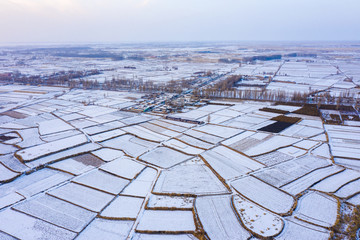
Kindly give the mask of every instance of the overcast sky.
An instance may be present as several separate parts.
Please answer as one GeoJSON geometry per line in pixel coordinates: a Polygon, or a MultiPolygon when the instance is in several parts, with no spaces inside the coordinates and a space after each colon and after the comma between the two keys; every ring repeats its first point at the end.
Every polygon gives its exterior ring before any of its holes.
{"type": "Polygon", "coordinates": [[[360,40],[360,0],[214,0],[0,0],[0,43],[23,42],[53,42],[57,43],[70,42],[138,42],[161,41],[240,41],[259,40],[266,41],[271,40],[293,41],[314,40],[318,41],[327,40],[360,40]]]}

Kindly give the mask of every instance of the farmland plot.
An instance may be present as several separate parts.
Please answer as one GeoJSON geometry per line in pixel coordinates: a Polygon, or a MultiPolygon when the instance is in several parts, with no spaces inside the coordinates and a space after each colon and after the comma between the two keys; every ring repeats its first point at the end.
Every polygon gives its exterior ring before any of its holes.
{"type": "Polygon", "coordinates": [[[301,148],[307,150],[308,150],[314,147],[319,144],[319,142],[310,140],[304,140],[299,142],[293,145],[296,147],[301,148]]]}
{"type": "Polygon", "coordinates": [[[120,195],[115,198],[100,214],[102,218],[121,220],[119,219],[130,220],[135,220],[137,217],[143,203],[144,199],[142,198],[123,196],[120,195]]]}
{"type": "Polygon", "coordinates": [[[182,152],[186,154],[193,155],[197,155],[205,151],[202,149],[196,148],[186,144],[178,140],[174,139],[167,140],[169,141],[164,142],[164,145],[182,152]]]}
{"type": "Polygon", "coordinates": [[[219,179],[213,174],[209,168],[202,164],[193,164],[191,165],[178,165],[172,168],[162,171],[156,183],[153,191],[157,193],[168,194],[172,193],[183,194],[192,194],[199,195],[219,193],[228,193],[228,191],[219,179]]]}
{"type": "Polygon", "coordinates": [[[320,240],[326,240],[330,238],[330,231],[320,227],[315,226],[311,224],[292,218],[288,218],[285,222],[285,227],[281,234],[274,239],[280,240],[295,239],[320,240]]]}
{"type": "Polygon", "coordinates": [[[258,133],[250,131],[246,131],[226,140],[222,142],[222,144],[238,151],[243,152],[252,147],[255,145],[259,144],[267,139],[271,138],[271,135],[266,133],[258,133]]]}
{"type": "Polygon", "coordinates": [[[22,176],[9,183],[0,186],[0,197],[16,192],[28,198],[38,193],[46,190],[68,180],[72,177],[72,175],[57,171],[49,169],[42,169],[27,175],[22,176]]]}
{"type": "Polygon", "coordinates": [[[160,126],[160,127],[164,128],[181,133],[187,130],[191,125],[188,126],[188,127],[176,125],[169,122],[169,120],[167,121],[160,119],[162,120],[158,119],[160,120],[155,120],[148,122],[151,123],[154,125],[160,126]]]}
{"type": "Polygon", "coordinates": [[[91,127],[85,128],[82,130],[85,132],[89,135],[92,135],[105,132],[119,128],[124,126],[125,125],[117,121],[112,121],[114,122],[104,123],[106,124],[96,125],[91,127]]]}
{"type": "Polygon", "coordinates": [[[84,229],[76,239],[81,240],[85,240],[108,239],[125,239],[127,238],[134,223],[133,221],[115,220],[110,220],[98,218],[96,218],[84,229]]]}
{"type": "Polygon", "coordinates": [[[128,179],[132,179],[136,177],[145,167],[144,165],[134,161],[129,158],[125,157],[122,157],[108,163],[107,163],[100,167],[101,170],[105,171],[117,176],[128,179]]]}
{"type": "Polygon", "coordinates": [[[125,188],[121,193],[121,194],[126,195],[142,197],[146,197],[146,196],[150,191],[154,181],[157,175],[157,171],[156,170],[149,167],[147,167],[132,181],[131,181],[129,185],[125,187],[125,188]]]}
{"type": "Polygon", "coordinates": [[[140,138],[156,142],[161,142],[169,139],[169,137],[161,134],[159,134],[153,131],[149,130],[148,129],[138,125],[134,125],[136,126],[131,126],[122,128],[122,130],[123,130],[136,136],[140,138]]]}
{"type": "MultiPolygon", "coordinates": [[[[40,139],[44,142],[51,142],[65,138],[66,138],[77,135],[81,134],[83,133],[77,130],[73,129],[74,130],[69,130],[61,132],[56,132],[51,134],[45,135],[40,136],[40,139]]],[[[38,134],[37,132],[36,134],[38,134]]]]}
{"type": "Polygon", "coordinates": [[[205,149],[205,150],[213,147],[214,145],[200,140],[190,136],[183,134],[179,136],[175,139],[181,140],[180,141],[192,146],[203,149],[205,149]]]}
{"type": "Polygon", "coordinates": [[[279,187],[283,186],[292,181],[303,176],[308,173],[316,169],[328,166],[331,164],[326,160],[309,156],[304,156],[304,157],[291,160],[287,161],[265,169],[255,172],[253,175],[262,180],[274,186],[279,187]]]}
{"type": "Polygon", "coordinates": [[[102,145],[106,147],[122,150],[131,156],[136,157],[142,154],[150,149],[158,145],[156,143],[144,140],[128,134],[127,134],[116,138],[102,142],[102,145]]]}
{"type": "Polygon", "coordinates": [[[53,224],[75,232],[79,232],[97,215],[94,213],[77,206],[50,196],[46,194],[41,194],[41,195],[26,201],[24,201],[12,207],[14,209],[18,211],[53,224]]]}
{"type": "Polygon", "coordinates": [[[176,240],[195,240],[199,239],[190,234],[149,234],[135,233],[132,239],[135,240],[169,240],[167,239],[176,240]]]}
{"type": "Polygon", "coordinates": [[[359,161],[355,159],[338,158],[334,158],[335,163],[346,167],[349,168],[360,171],[360,161],[359,161]]]}
{"type": "Polygon", "coordinates": [[[224,140],[223,138],[216,136],[212,135],[202,132],[196,131],[191,129],[183,133],[197,139],[204,141],[211,144],[216,144],[224,140]]]}
{"type": "Polygon", "coordinates": [[[59,161],[49,165],[49,168],[55,169],[61,171],[75,175],[79,175],[86,172],[91,170],[95,168],[95,166],[89,165],[87,165],[79,161],[75,161],[77,160],[70,158],[60,161],[59,161]]]}
{"type": "Polygon", "coordinates": [[[331,166],[323,168],[321,168],[309,173],[302,177],[281,187],[283,190],[293,195],[297,195],[321,180],[333,174],[340,172],[344,170],[343,168],[335,165],[331,165],[331,166]]]}
{"type": "Polygon", "coordinates": [[[250,235],[241,225],[231,206],[231,196],[227,195],[221,196],[214,196],[198,197],[195,202],[196,212],[205,231],[210,238],[211,239],[248,239],[250,235]]]}
{"type": "Polygon", "coordinates": [[[173,131],[169,129],[163,128],[165,127],[160,126],[147,122],[146,123],[142,123],[138,125],[142,127],[143,127],[159,134],[164,135],[170,137],[175,137],[180,134],[178,133],[180,132],[173,131]]]}
{"type": "Polygon", "coordinates": [[[45,143],[44,142],[44,141],[40,139],[40,136],[37,128],[28,128],[30,129],[18,130],[17,131],[20,135],[22,137],[23,141],[19,143],[16,145],[22,148],[25,148],[41,144],[45,143]]]}
{"type": "Polygon", "coordinates": [[[284,224],[282,218],[260,207],[253,203],[238,195],[234,195],[233,198],[233,203],[236,210],[242,222],[248,230],[257,234],[263,237],[269,237],[274,236],[278,234],[282,231],[284,224]]]}
{"type": "Polygon", "coordinates": [[[360,205],[360,194],[358,194],[354,196],[347,200],[348,203],[358,206],[360,205]]]}
{"type": "Polygon", "coordinates": [[[116,195],[117,194],[129,183],[129,181],[122,178],[117,177],[111,174],[96,169],[88,173],[82,175],[73,179],[72,181],[76,183],[80,184],[99,190],[107,193],[116,195]]]}
{"type": "Polygon", "coordinates": [[[0,196],[0,209],[7,207],[24,199],[26,198],[15,192],[13,192],[3,196],[0,196]]]}
{"type": "Polygon", "coordinates": [[[92,152],[93,156],[94,155],[106,162],[112,161],[113,160],[117,158],[123,157],[124,155],[125,154],[121,151],[113,149],[107,148],[100,148],[102,149],[92,152]]]}
{"type": "Polygon", "coordinates": [[[259,169],[265,166],[261,164],[224,146],[218,146],[202,154],[201,155],[219,175],[223,178],[227,180],[247,173],[259,169]]]}
{"type": "Polygon", "coordinates": [[[320,134],[324,132],[324,130],[323,129],[299,125],[300,124],[295,124],[297,125],[293,125],[280,133],[283,135],[294,137],[310,138],[320,134]]]}
{"type": "Polygon", "coordinates": [[[272,166],[279,163],[287,161],[294,158],[293,156],[283,153],[279,151],[275,151],[273,152],[272,152],[255,157],[253,158],[256,160],[259,162],[260,162],[267,166],[272,166]]]}
{"type": "Polygon", "coordinates": [[[186,209],[190,210],[193,208],[194,200],[196,200],[192,197],[169,196],[165,195],[151,195],[147,204],[147,208],[150,209],[186,209]]]}
{"type": "Polygon", "coordinates": [[[193,211],[177,211],[155,210],[145,210],[143,214],[140,218],[139,224],[135,227],[137,232],[152,233],[158,233],[162,232],[171,233],[191,233],[195,231],[196,227],[194,222],[193,211]]]}
{"type": "Polygon", "coordinates": [[[267,140],[266,140],[258,145],[257,146],[253,146],[248,149],[244,151],[244,153],[250,156],[255,156],[270,152],[278,149],[295,143],[299,141],[299,139],[290,137],[282,136],[274,136],[267,140]]]}
{"type": "Polygon", "coordinates": [[[335,194],[337,196],[341,198],[348,198],[360,192],[360,179],[357,179],[357,180],[350,182],[339,189],[335,194]]]}
{"type": "Polygon", "coordinates": [[[0,184],[4,182],[10,181],[20,175],[19,173],[16,173],[10,170],[1,164],[0,165],[0,184]]]}
{"type": "Polygon", "coordinates": [[[263,182],[259,180],[252,176],[248,176],[234,181],[231,184],[235,189],[239,193],[246,198],[273,212],[280,214],[285,214],[291,210],[293,206],[294,202],[294,198],[286,193],[263,182]]]}
{"type": "Polygon", "coordinates": [[[219,125],[207,124],[205,126],[197,127],[199,128],[194,128],[194,130],[202,132],[213,135],[224,138],[229,138],[242,132],[244,131],[239,129],[223,126],[219,125]]]}
{"type": "Polygon", "coordinates": [[[75,136],[63,139],[48,143],[43,144],[36,146],[30,147],[23,150],[18,151],[16,154],[17,158],[18,157],[24,161],[31,161],[42,156],[43,156],[73,147],[83,144],[87,142],[87,140],[86,136],[82,135],[77,135],[75,136]]]}
{"type": "Polygon", "coordinates": [[[309,192],[301,197],[298,202],[298,205],[294,214],[295,218],[299,219],[306,222],[310,223],[327,228],[332,227],[335,223],[337,218],[338,212],[338,201],[334,198],[329,196],[322,193],[314,192],[309,192]]]}
{"type": "Polygon", "coordinates": [[[0,230],[9,234],[19,239],[65,239],[63,240],[76,238],[76,233],[70,231],[56,226],[46,222],[38,219],[16,211],[9,209],[0,212],[0,230]]]}
{"type": "Polygon", "coordinates": [[[45,135],[63,131],[72,130],[73,128],[72,126],[60,119],[54,119],[52,120],[39,122],[39,131],[41,135],[45,135]],[[54,127],[55,125],[56,127],[56,128],[54,127]]]}
{"type": "Polygon", "coordinates": [[[308,152],[307,151],[296,147],[290,146],[288,147],[283,148],[276,150],[279,152],[287,155],[293,157],[299,157],[304,155],[308,152]]]}
{"type": "Polygon", "coordinates": [[[335,192],[340,188],[349,182],[354,180],[360,178],[360,173],[357,171],[347,169],[337,174],[331,176],[323,180],[317,184],[312,187],[312,189],[324,192],[328,192],[331,193],[335,192]]]}
{"type": "Polygon", "coordinates": [[[115,197],[107,193],[103,192],[87,187],[74,183],[69,183],[65,185],[51,191],[47,194],[71,203],[75,205],[80,206],[88,210],[95,212],[99,212],[115,197]]]}
{"type": "Polygon", "coordinates": [[[158,166],[162,168],[168,168],[177,164],[185,161],[193,157],[189,155],[186,155],[178,151],[165,147],[159,147],[145,154],[140,156],[139,159],[148,163],[158,166]]]}
{"type": "Polygon", "coordinates": [[[326,158],[330,159],[331,157],[330,149],[329,148],[328,144],[325,143],[323,144],[311,151],[311,154],[317,156],[326,158]]]}

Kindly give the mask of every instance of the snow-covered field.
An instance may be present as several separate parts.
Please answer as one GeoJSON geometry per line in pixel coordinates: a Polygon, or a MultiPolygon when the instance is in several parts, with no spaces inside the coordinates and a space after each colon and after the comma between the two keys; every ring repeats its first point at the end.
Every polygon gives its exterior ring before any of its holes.
{"type": "MultiPolygon", "coordinates": [[[[265,107],[278,111],[296,111],[299,107],[260,102],[214,102],[197,108],[193,106],[182,113],[170,114],[179,117],[204,121],[200,124],[165,119],[166,114],[141,113],[119,110],[118,106],[135,106],[142,95],[130,92],[91,91],[60,88],[7,85],[0,87],[0,239],[114,239],[200,239],[204,236],[210,239],[258,239],[272,237],[276,239],[328,239],[339,219],[339,205],[359,206],[360,202],[359,128],[356,124],[352,126],[323,124],[319,117],[289,113],[284,115],[302,118],[299,122],[277,133],[258,130],[275,122],[272,118],[281,114],[259,110],[265,107]]],[[[297,76],[295,80],[323,76],[323,72],[309,70],[310,77],[301,75],[291,63],[286,72],[297,76]]],[[[252,68],[251,72],[272,71],[278,67],[271,65],[252,68]]]]}

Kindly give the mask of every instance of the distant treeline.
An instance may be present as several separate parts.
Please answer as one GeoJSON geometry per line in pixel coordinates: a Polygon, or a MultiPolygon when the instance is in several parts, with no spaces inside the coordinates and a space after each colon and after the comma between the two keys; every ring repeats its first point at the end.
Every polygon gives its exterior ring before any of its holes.
{"type": "Polygon", "coordinates": [[[317,56],[317,54],[309,53],[292,53],[283,55],[279,54],[267,55],[262,55],[247,57],[246,57],[239,59],[220,58],[218,61],[218,62],[223,63],[239,63],[253,62],[258,60],[260,61],[264,61],[279,60],[283,58],[284,57],[307,57],[316,58],[317,56]]]}
{"type": "Polygon", "coordinates": [[[62,71],[48,75],[44,76],[38,75],[26,76],[21,74],[17,72],[4,74],[0,74],[0,81],[14,83],[37,85],[61,86],[70,86],[70,82],[74,79],[79,79],[93,75],[97,75],[102,72],[96,69],[92,70],[80,71],[62,71]]]}

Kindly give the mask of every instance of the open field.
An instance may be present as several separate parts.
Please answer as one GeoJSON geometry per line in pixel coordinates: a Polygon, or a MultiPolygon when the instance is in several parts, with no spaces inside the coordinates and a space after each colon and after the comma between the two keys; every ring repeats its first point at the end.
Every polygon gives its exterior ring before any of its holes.
{"type": "Polygon", "coordinates": [[[328,239],[332,234],[339,235],[338,222],[347,222],[343,214],[343,206],[358,207],[360,203],[360,119],[355,101],[359,95],[359,55],[358,47],[320,46],[246,48],[237,46],[220,45],[215,48],[207,46],[169,48],[165,46],[160,51],[157,46],[141,49],[131,47],[103,49],[114,54],[96,58],[88,55],[94,48],[73,50],[77,53],[71,57],[65,48],[24,51],[14,48],[0,48],[0,239],[170,239],[328,239]],[[278,59],[262,60],[274,54],[281,55],[278,59]],[[38,58],[30,58],[38,52],[44,53],[38,58]],[[114,59],[122,55],[124,59],[114,59]]]}

